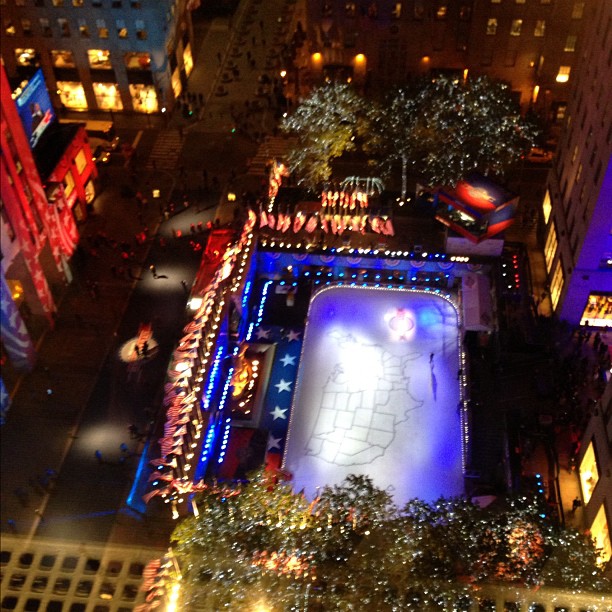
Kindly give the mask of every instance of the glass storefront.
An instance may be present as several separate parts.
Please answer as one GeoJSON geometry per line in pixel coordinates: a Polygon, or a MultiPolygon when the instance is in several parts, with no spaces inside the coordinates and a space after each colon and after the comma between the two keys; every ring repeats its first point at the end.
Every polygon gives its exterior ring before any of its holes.
{"type": "Polygon", "coordinates": [[[86,110],[88,107],[82,83],[70,81],[57,81],[57,92],[63,105],[67,108],[79,110],[86,110]]]}
{"type": "Polygon", "coordinates": [[[599,560],[599,564],[606,564],[612,557],[612,544],[610,538],[610,531],[606,516],[604,504],[602,504],[591,526],[590,530],[596,546],[600,551],[599,560]]]}
{"type": "Polygon", "coordinates": [[[587,448],[579,467],[579,475],[582,493],[585,504],[589,502],[600,477],[597,465],[595,451],[592,439],[587,448]]]}
{"type": "Polygon", "coordinates": [[[595,327],[607,327],[612,326],[612,295],[598,294],[590,294],[588,301],[581,318],[580,325],[589,325],[595,327]]]}
{"type": "Polygon", "coordinates": [[[147,113],[153,113],[157,112],[159,107],[158,104],[157,94],[153,85],[135,84],[130,84],[129,88],[134,110],[138,112],[147,113]]]}
{"type": "Polygon", "coordinates": [[[183,52],[183,59],[185,72],[188,77],[193,69],[193,58],[192,54],[191,45],[188,43],[183,52]]]}
{"type": "Polygon", "coordinates": [[[106,110],[122,110],[123,107],[118,86],[116,83],[93,83],[93,89],[98,108],[106,110]]]}
{"type": "Polygon", "coordinates": [[[94,181],[90,180],[85,184],[85,195],[86,203],[89,204],[93,201],[96,195],[95,187],[93,182],[94,181]]]}
{"type": "Polygon", "coordinates": [[[37,54],[34,48],[15,48],[15,60],[17,65],[20,66],[29,67],[36,66],[37,58],[37,54]]]}
{"type": "Polygon", "coordinates": [[[150,70],[151,62],[151,58],[149,53],[145,52],[129,52],[124,55],[125,66],[129,70],[150,70]]]}
{"type": "Polygon", "coordinates": [[[180,76],[180,72],[177,67],[173,72],[171,78],[171,85],[175,98],[179,97],[182,91],[182,86],[180,76]]]}

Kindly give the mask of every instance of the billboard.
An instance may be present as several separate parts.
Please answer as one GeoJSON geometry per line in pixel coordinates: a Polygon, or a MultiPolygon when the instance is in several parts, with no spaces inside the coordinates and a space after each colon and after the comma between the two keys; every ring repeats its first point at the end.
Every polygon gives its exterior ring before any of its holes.
{"type": "Polygon", "coordinates": [[[20,94],[16,97],[15,101],[20,118],[31,147],[34,148],[42,134],[55,118],[55,116],[42,71],[40,68],[28,82],[20,94]]]}

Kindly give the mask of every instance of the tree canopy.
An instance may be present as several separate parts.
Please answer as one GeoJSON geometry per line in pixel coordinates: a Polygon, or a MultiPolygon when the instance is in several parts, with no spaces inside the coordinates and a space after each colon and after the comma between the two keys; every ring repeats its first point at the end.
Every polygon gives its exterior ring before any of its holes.
{"type": "Polygon", "coordinates": [[[605,590],[611,588],[596,563],[597,555],[590,538],[573,531],[559,531],[545,516],[538,501],[524,497],[509,499],[503,509],[483,509],[463,498],[441,499],[433,503],[414,500],[398,510],[387,493],[375,487],[367,476],[350,476],[340,485],[322,488],[312,502],[268,472],[259,472],[247,482],[226,488],[213,487],[196,498],[200,514],[183,520],[172,536],[182,575],[183,607],[196,604],[206,609],[256,609],[258,605],[270,610],[307,609],[340,610],[363,609],[451,609],[477,597],[477,585],[490,580],[529,586],[546,585],[577,590],[605,590]]]}
{"type": "Polygon", "coordinates": [[[534,144],[537,134],[535,124],[521,116],[519,105],[513,100],[508,84],[483,77],[460,79],[440,75],[434,78],[424,78],[396,90],[382,104],[363,99],[347,85],[332,84],[313,91],[281,125],[284,131],[298,136],[298,145],[290,154],[289,165],[303,183],[314,189],[332,175],[331,161],[354,149],[357,135],[381,176],[388,177],[398,161],[402,164],[403,189],[407,172],[429,185],[454,184],[475,169],[486,174],[502,175],[534,144]]]}

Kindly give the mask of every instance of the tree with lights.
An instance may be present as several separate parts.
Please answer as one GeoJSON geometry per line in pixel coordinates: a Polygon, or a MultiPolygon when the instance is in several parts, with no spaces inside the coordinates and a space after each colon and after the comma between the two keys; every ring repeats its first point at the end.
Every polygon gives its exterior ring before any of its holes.
{"type": "Polygon", "coordinates": [[[322,488],[311,502],[269,471],[255,474],[249,482],[223,488],[211,487],[196,496],[198,514],[185,519],[173,532],[174,552],[182,571],[183,608],[218,609],[323,610],[399,609],[405,610],[462,609],[477,598],[478,585],[491,581],[524,586],[550,585],[561,588],[604,591],[612,586],[603,577],[592,542],[578,533],[555,529],[535,500],[524,497],[507,500],[503,508],[482,508],[463,498],[441,499],[431,503],[413,500],[398,510],[387,493],[375,487],[368,476],[350,476],[340,485],[322,488]]]}
{"type": "Polygon", "coordinates": [[[282,120],[280,127],[283,132],[297,136],[297,146],[288,153],[288,164],[291,172],[296,174],[301,185],[316,190],[330,179],[332,173],[331,162],[356,148],[356,139],[364,137],[368,130],[368,103],[352,89],[350,85],[334,83],[313,90],[302,102],[291,115],[282,120]]]}
{"type": "Polygon", "coordinates": [[[424,78],[396,91],[385,104],[373,108],[371,126],[372,136],[368,148],[377,154],[379,167],[383,175],[389,175],[392,165],[400,161],[402,166],[402,197],[405,197],[407,172],[412,173],[428,185],[453,185],[472,171],[477,170],[485,174],[503,175],[535,142],[537,130],[533,122],[521,117],[519,107],[512,98],[510,88],[506,83],[495,81],[485,76],[461,79],[441,75],[434,78],[424,78]]]}

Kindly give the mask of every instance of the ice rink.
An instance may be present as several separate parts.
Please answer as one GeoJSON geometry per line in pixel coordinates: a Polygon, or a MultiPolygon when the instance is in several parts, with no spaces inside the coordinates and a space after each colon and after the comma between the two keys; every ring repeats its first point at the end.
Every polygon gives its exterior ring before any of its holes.
{"type": "Polygon", "coordinates": [[[400,506],[410,499],[419,498],[430,501],[442,496],[463,494],[459,381],[458,318],[454,306],[442,296],[429,292],[363,287],[336,286],[326,288],[315,295],[310,305],[284,457],[284,467],[293,475],[294,489],[312,497],[318,487],[340,483],[348,474],[368,474],[378,487],[388,490],[400,506]]]}

